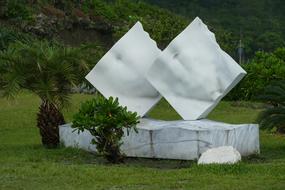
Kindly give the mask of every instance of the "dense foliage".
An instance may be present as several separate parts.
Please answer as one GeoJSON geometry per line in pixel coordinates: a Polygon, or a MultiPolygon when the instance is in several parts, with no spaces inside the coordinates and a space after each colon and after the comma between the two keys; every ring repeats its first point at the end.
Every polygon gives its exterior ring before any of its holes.
{"type": "MultiPolygon", "coordinates": [[[[10,20],[16,20],[19,24],[24,22],[24,25],[34,25],[37,20],[36,16],[43,12],[47,16],[49,16],[51,20],[57,18],[61,20],[68,16],[70,19],[63,21],[68,23],[76,18],[83,21],[83,28],[88,22],[92,21],[93,25],[90,27],[101,30],[103,26],[111,26],[112,30],[112,34],[115,40],[119,39],[128,29],[138,21],[141,21],[144,25],[145,29],[150,33],[151,37],[155,39],[161,47],[165,46],[180,32],[185,28],[189,22],[188,20],[180,16],[178,16],[166,10],[155,7],[142,2],[134,3],[128,0],[105,1],[99,0],[87,0],[79,2],[80,1],[63,1],[41,0],[31,3],[28,1],[13,0],[12,3],[6,3],[6,8],[4,12],[4,18],[10,20]],[[17,12],[13,10],[18,10],[17,12]]],[[[54,21],[54,25],[60,25],[61,28],[64,28],[66,23],[60,24],[56,21],[54,21]]],[[[38,23],[35,27],[39,27],[38,23]]],[[[49,26],[53,28],[57,26],[49,26]]],[[[71,25],[66,28],[72,27],[71,25]]]]}
{"type": "MultiPolygon", "coordinates": [[[[191,19],[198,16],[204,20],[208,25],[212,27],[216,34],[219,36],[223,33],[230,35],[229,41],[220,41],[228,45],[233,43],[233,47],[228,52],[232,55],[232,52],[237,50],[238,40],[241,36],[245,47],[246,59],[251,58],[257,50],[272,51],[279,47],[284,47],[285,43],[285,16],[284,12],[285,8],[285,1],[281,0],[267,1],[269,0],[162,0],[142,0],[142,1],[151,3],[170,10],[178,14],[183,15],[191,19]]],[[[135,2],[139,0],[132,0],[135,2]]]]}
{"type": "Polygon", "coordinates": [[[123,161],[123,156],[120,151],[121,141],[124,134],[124,128],[128,132],[133,129],[136,130],[136,125],[138,122],[139,116],[138,118],[137,113],[133,113],[129,111],[127,111],[127,107],[120,106],[117,98],[114,100],[111,96],[108,100],[101,97],[96,98],[82,104],[80,109],[78,113],[74,116],[73,123],[72,127],[76,129],[80,132],[87,130],[94,136],[92,143],[96,145],[97,151],[103,155],[109,162],[116,163],[123,161]]]}
{"type": "MultiPolygon", "coordinates": [[[[189,24],[194,17],[199,16],[208,24],[210,29],[215,33],[218,41],[223,49],[238,61],[238,56],[237,51],[240,37],[242,40],[242,47],[244,47],[244,54],[243,59],[245,63],[254,56],[255,52],[259,50],[268,51],[272,51],[277,48],[285,46],[285,28],[284,17],[281,10],[285,7],[285,3],[278,1],[268,3],[264,0],[260,1],[253,0],[249,1],[244,0],[240,1],[226,0],[220,1],[207,0],[199,1],[177,0],[179,1],[167,0],[163,1],[151,0],[110,0],[104,1],[100,0],[68,1],[59,0],[57,1],[49,0],[27,1],[12,0],[7,2],[4,16],[9,19],[14,19],[19,20],[19,23],[24,21],[30,23],[36,22],[36,16],[41,12],[50,16],[61,18],[66,17],[74,18],[79,16],[79,20],[84,20],[83,25],[92,19],[95,28],[99,29],[106,28],[112,29],[112,36],[116,40],[122,36],[135,22],[140,21],[144,24],[145,30],[149,32],[152,38],[156,40],[162,49],[179,33],[189,24]],[[177,13],[178,15],[164,9],[146,3],[144,2],[152,3],[171,10],[177,13]]],[[[64,24],[54,24],[64,28],[64,24]]],[[[69,23],[72,21],[68,20],[63,23],[69,23]]]]}
{"type": "MultiPolygon", "coordinates": [[[[26,0],[7,0],[5,6],[5,8],[4,13],[3,13],[6,18],[9,18],[19,20],[30,20],[32,19],[33,11],[29,6],[25,6],[26,2],[27,3],[29,2],[26,0]]],[[[5,3],[5,0],[4,1],[5,3]]]]}
{"type": "Polygon", "coordinates": [[[84,77],[89,70],[87,62],[89,61],[90,56],[85,48],[86,47],[78,48],[70,48],[66,47],[46,41],[33,41],[29,43],[23,43],[19,41],[9,46],[7,50],[0,52],[0,58],[1,62],[0,67],[1,76],[4,81],[3,89],[7,96],[12,96],[24,88],[30,90],[38,95],[43,99],[47,99],[51,102],[57,105],[61,105],[64,101],[63,96],[64,98],[73,84],[83,81],[84,77]],[[63,94],[58,94],[59,91],[63,94]]]}
{"type": "Polygon", "coordinates": [[[260,97],[260,99],[272,105],[272,107],[268,108],[260,114],[258,120],[262,128],[268,129],[270,130],[275,128],[278,132],[285,133],[285,80],[281,81],[280,81],[272,83],[272,84],[265,88],[264,94],[260,97]]]}
{"type": "Polygon", "coordinates": [[[285,80],[285,48],[280,48],[271,53],[261,52],[257,52],[253,59],[249,63],[242,65],[247,72],[247,74],[243,80],[231,91],[227,98],[233,100],[256,100],[259,95],[263,93],[264,88],[268,85],[273,81],[281,80],[285,80]]]}
{"type": "Polygon", "coordinates": [[[15,42],[18,41],[24,42],[28,42],[33,39],[32,38],[32,37],[28,35],[16,30],[10,29],[4,27],[0,27],[0,51],[6,50],[10,44],[15,42]]]}

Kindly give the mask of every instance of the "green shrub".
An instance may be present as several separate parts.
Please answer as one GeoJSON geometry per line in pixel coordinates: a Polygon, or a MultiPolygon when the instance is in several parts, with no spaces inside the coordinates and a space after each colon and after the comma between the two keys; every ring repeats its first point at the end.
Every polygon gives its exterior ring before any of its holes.
{"type": "Polygon", "coordinates": [[[272,82],[278,80],[285,80],[285,48],[280,48],[272,53],[257,52],[253,60],[242,66],[247,71],[247,75],[245,77],[232,91],[227,97],[227,99],[234,100],[256,100],[259,95],[262,94],[264,89],[272,82]]]}
{"type": "Polygon", "coordinates": [[[32,9],[27,6],[27,4],[26,0],[8,0],[6,4],[6,10],[4,14],[7,18],[9,18],[21,20],[31,20],[32,18],[32,9]]]}
{"type": "Polygon", "coordinates": [[[31,37],[28,35],[22,33],[18,31],[13,30],[2,27],[0,29],[0,51],[7,49],[10,44],[16,42],[16,41],[27,42],[31,41],[31,37]]]}
{"type": "Polygon", "coordinates": [[[123,156],[120,151],[121,141],[124,134],[124,129],[126,129],[127,133],[132,129],[136,130],[136,124],[139,123],[137,113],[128,112],[126,107],[119,106],[119,103],[117,98],[114,100],[111,96],[108,100],[101,97],[97,97],[96,99],[93,99],[82,104],[80,109],[78,113],[74,116],[73,123],[72,127],[81,132],[88,130],[95,138],[91,142],[96,145],[98,153],[102,154],[108,161],[114,163],[118,163],[123,161],[123,156]]]}
{"type": "Polygon", "coordinates": [[[114,11],[114,7],[109,4],[108,2],[100,0],[86,0],[82,2],[80,8],[81,6],[82,11],[93,16],[97,16],[106,20],[110,22],[112,21],[116,21],[119,19],[115,13],[114,11]]]}

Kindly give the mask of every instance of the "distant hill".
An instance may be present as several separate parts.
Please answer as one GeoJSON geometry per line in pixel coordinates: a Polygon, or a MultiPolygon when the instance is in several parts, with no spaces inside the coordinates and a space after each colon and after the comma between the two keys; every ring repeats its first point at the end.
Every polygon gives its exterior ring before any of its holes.
{"type": "Polygon", "coordinates": [[[252,55],[257,50],[271,51],[281,46],[285,46],[285,0],[142,0],[145,2],[170,10],[175,13],[186,17],[192,19],[197,16],[201,18],[215,30],[222,30],[229,34],[232,41],[237,43],[241,35],[248,55],[252,55]]]}
{"type": "Polygon", "coordinates": [[[56,39],[68,45],[79,45],[88,42],[98,42],[104,46],[109,47],[123,35],[138,21],[142,22],[146,31],[150,33],[151,37],[158,43],[159,47],[163,48],[189,23],[188,19],[164,9],[141,2],[135,3],[129,0],[88,0],[84,1],[48,0],[43,1],[39,0],[4,0],[0,2],[0,38],[1,36],[1,27],[11,26],[25,33],[34,35],[41,38],[56,39]]]}
{"type": "Polygon", "coordinates": [[[285,32],[285,1],[281,0],[275,0],[273,1],[265,0],[176,0],[86,0],[82,1],[50,0],[2,0],[0,3],[0,36],[7,36],[0,40],[1,47],[8,47],[5,43],[11,41],[7,31],[5,27],[16,28],[17,32],[21,32],[41,38],[55,39],[68,45],[79,45],[87,42],[98,43],[107,48],[107,49],[124,34],[138,21],[142,22],[145,29],[158,44],[158,46],[162,49],[191,22],[194,17],[199,16],[209,27],[214,32],[221,47],[233,57],[237,60],[237,47],[241,35],[244,44],[245,54],[245,60],[250,59],[257,50],[271,51],[279,47],[284,46],[285,32]]]}

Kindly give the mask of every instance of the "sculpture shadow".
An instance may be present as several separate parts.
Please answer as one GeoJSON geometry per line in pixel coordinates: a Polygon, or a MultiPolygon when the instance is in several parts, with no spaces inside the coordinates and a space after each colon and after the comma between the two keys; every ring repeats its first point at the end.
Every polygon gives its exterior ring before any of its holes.
{"type": "Polygon", "coordinates": [[[142,158],[126,158],[124,163],[126,166],[139,167],[143,167],[159,169],[178,169],[189,168],[196,164],[197,162],[197,161],[179,160],[172,160],[160,159],[142,158]]]}

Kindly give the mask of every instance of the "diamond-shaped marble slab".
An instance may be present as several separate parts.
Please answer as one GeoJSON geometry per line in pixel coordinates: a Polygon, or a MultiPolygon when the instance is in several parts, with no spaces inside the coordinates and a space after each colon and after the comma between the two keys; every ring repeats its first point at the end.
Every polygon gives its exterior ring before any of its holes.
{"type": "Polygon", "coordinates": [[[85,78],[102,94],[107,98],[111,96],[119,98],[119,103],[123,106],[127,106],[128,110],[137,112],[140,116],[144,116],[161,98],[159,92],[150,84],[146,78],[146,73],[151,65],[161,52],[161,51],[157,46],[156,42],[151,39],[148,33],[144,31],[142,24],[138,22],[111,48],[97,64],[93,69],[85,78]]]}
{"type": "Polygon", "coordinates": [[[154,62],[149,71],[147,77],[150,82],[183,118],[185,120],[194,120],[204,118],[208,115],[223,97],[243,78],[246,73],[229,55],[222,50],[216,41],[214,34],[208,30],[207,26],[197,17],[183,32],[179,34],[159,56],[154,62]]]}

